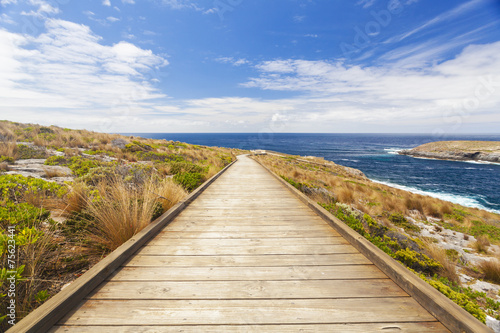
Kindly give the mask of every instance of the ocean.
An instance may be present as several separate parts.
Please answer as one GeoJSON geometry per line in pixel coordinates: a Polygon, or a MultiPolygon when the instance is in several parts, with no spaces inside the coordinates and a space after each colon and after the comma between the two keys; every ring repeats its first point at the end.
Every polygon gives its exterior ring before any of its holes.
{"type": "Polygon", "coordinates": [[[466,206],[480,208],[500,213],[500,165],[469,162],[419,159],[397,154],[398,150],[412,148],[425,143],[443,140],[471,140],[500,141],[500,135],[448,135],[444,139],[429,135],[387,134],[281,134],[271,133],[251,134],[247,133],[239,134],[199,134],[129,133],[125,135],[133,135],[150,138],[171,140],[201,145],[248,149],[261,149],[305,156],[309,155],[323,157],[338,164],[359,169],[371,180],[409,191],[435,197],[466,206]]]}

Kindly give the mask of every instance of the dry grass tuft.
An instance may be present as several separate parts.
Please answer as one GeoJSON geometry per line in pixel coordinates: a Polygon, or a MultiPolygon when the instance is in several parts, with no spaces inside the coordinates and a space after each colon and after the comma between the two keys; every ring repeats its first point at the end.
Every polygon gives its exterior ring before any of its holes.
{"type": "Polygon", "coordinates": [[[17,142],[0,142],[0,156],[5,156],[13,158],[14,160],[17,159],[18,155],[18,147],[16,143],[17,142]]]}
{"type": "Polygon", "coordinates": [[[7,171],[11,170],[9,168],[9,164],[6,162],[1,162],[0,165],[0,171],[7,171]]]}
{"type": "Polygon", "coordinates": [[[453,213],[453,210],[452,205],[446,202],[443,202],[442,207],[441,205],[440,211],[443,215],[447,214],[449,215],[453,213]]]}
{"type": "Polygon", "coordinates": [[[44,174],[45,177],[49,179],[56,177],[64,177],[68,175],[63,171],[57,168],[43,168],[44,174]]]}
{"type": "Polygon", "coordinates": [[[206,173],[206,178],[208,179],[212,177],[220,171],[220,168],[213,165],[211,165],[208,167],[208,171],[206,173]]]}
{"type": "Polygon", "coordinates": [[[415,210],[423,214],[424,212],[422,202],[419,198],[412,195],[408,196],[410,197],[405,198],[405,202],[406,210],[411,211],[411,210],[415,210]]]}
{"type": "Polygon", "coordinates": [[[476,241],[471,244],[472,248],[476,250],[479,253],[483,253],[487,254],[488,253],[488,249],[491,244],[487,235],[481,235],[476,238],[476,241]]]}
{"type": "Polygon", "coordinates": [[[155,193],[160,197],[162,205],[163,211],[165,212],[179,202],[188,195],[188,192],[180,185],[176,183],[170,178],[164,180],[158,184],[155,193]]]}
{"type": "Polygon", "coordinates": [[[495,259],[490,259],[492,260],[485,260],[480,263],[478,267],[485,275],[485,279],[494,283],[499,284],[500,284],[500,261],[495,259]]]}
{"type": "Polygon", "coordinates": [[[95,220],[95,233],[92,238],[99,244],[112,251],[125,242],[151,222],[157,200],[154,189],[154,181],[151,179],[147,181],[141,186],[132,186],[126,183],[120,177],[116,177],[109,182],[105,180],[99,183],[97,186],[100,198],[87,199],[88,211],[95,220]]]}
{"type": "Polygon", "coordinates": [[[456,283],[454,284],[460,285],[460,280],[456,270],[456,263],[450,260],[450,259],[447,255],[445,250],[435,244],[427,242],[425,244],[428,255],[433,259],[439,262],[442,266],[439,273],[440,276],[445,277],[450,281],[456,283]]]}
{"type": "Polygon", "coordinates": [[[85,183],[81,182],[74,182],[71,186],[71,191],[65,196],[64,203],[65,204],[63,210],[65,216],[69,216],[74,213],[79,213],[83,211],[87,206],[89,195],[89,190],[85,183]]]}
{"type": "Polygon", "coordinates": [[[36,207],[45,207],[48,200],[48,198],[45,193],[40,193],[34,192],[30,190],[23,193],[23,201],[28,203],[36,207]]]}
{"type": "Polygon", "coordinates": [[[355,201],[354,196],[354,194],[352,190],[346,187],[342,187],[336,194],[337,194],[337,200],[342,203],[352,203],[355,201]]]}
{"type": "Polygon", "coordinates": [[[103,181],[97,185],[100,198],[87,198],[86,202],[87,210],[95,220],[95,233],[92,239],[102,246],[110,250],[115,249],[149,224],[158,208],[159,202],[163,211],[167,210],[185,197],[187,193],[181,186],[175,183],[170,179],[159,181],[153,177],[147,180],[142,184],[131,184],[124,182],[120,177],[116,177],[110,181],[103,181]]]}

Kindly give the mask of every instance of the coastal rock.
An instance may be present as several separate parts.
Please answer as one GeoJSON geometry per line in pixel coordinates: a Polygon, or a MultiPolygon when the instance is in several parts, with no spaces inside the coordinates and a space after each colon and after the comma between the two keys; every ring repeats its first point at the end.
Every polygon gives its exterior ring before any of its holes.
{"type": "Polygon", "coordinates": [[[116,147],[122,149],[124,149],[129,142],[124,139],[119,138],[111,141],[111,144],[116,147]]]}
{"type": "Polygon", "coordinates": [[[3,174],[21,175],[25,177],[43,178],[49,181],[53,181],[58,183],[62,183],[65,181],[73,181],[72,171],[68,167],[44,165],[45,159],[27,159],[25,160],[18,160],[13,164],[9,165],[9,170],[3,174]]]}
{"type": "Polygon", "coordinates": [[[470,153],[466,152],[455,152],[451,151],[443,152],[432,152],[409,150],[403,150],[398,153],[402,155],[407,155],[415,157],[435,159],[451,160],[468,161],[480,161],[496,163],[500,163],[500,154],[496,153],[491,153],[491,154],[479,152],[470,153]]]}
{"type": "Polygon", "coordinates": [[[440,141],[425,144],[412,149],[399,151],[398,153],[402,155],[407,155],[419,158],[440,159],[447,160],[470,161],[474,161],[494,163],[500,163],[500,142],[494,141],[440,141]]]}
{"type": "Polygon", "coordinates": [[[489,316],[487,316],[486,321],[486,325],[490,328],[496,333],[500,333],[500,321],[493,318],[489,316]]]}

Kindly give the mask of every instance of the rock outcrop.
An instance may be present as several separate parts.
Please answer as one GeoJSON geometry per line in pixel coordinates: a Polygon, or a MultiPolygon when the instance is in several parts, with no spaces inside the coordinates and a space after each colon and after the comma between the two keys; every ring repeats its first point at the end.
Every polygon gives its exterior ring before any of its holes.
{"type": "Polygon", "coordinates": [[[440,142],[434,142],[422,145],[412,149],[399,151],[399,154],[422,158],[465,161],[478,161],[496,163],[500,163],[500,142],[496,141],[442,141],[440,142]]]}

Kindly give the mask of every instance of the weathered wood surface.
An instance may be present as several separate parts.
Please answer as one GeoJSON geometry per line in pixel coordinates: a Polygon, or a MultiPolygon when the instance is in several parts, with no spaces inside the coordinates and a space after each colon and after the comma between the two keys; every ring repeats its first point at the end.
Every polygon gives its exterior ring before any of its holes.
{"type": "MultiPolygon", "coordinates": [[[[439,322],[414,322],[412,323],[378,323],[332,324],[278,325],[258,325],[254,324],[242,325],[197,325],[191,326],[187,325],[177,326],[150,326],[146,325],[136,326],[92,326],[92,332],[123,333],[176,333],[180,332],[189,333],[223,333],[227,332],[242,333],[270,332],[283,333],[303,332],[307,333],[328,332],[340,332],[344,333],[367,332],[400,333],[400,332],[411,333],[424,333],[447,332],[439,322]]],[[[56,332],[89,333],[88,327],[84,326],[60,326],[50,331],[50,333],[56,332]]]]}
{"type": "Polygon", "coordinates": [[[246,157],[241,157],[235,164],[150,242],[143,247],[106,281],[63,318],[50,332],[85,332],[89,331],[116,332],[261,332],[329,331],[350,332],[364,332],[371,331],[444,332],[448,331],[435,318],[352,246],[332,228],[258,164],[246,157]]]}

